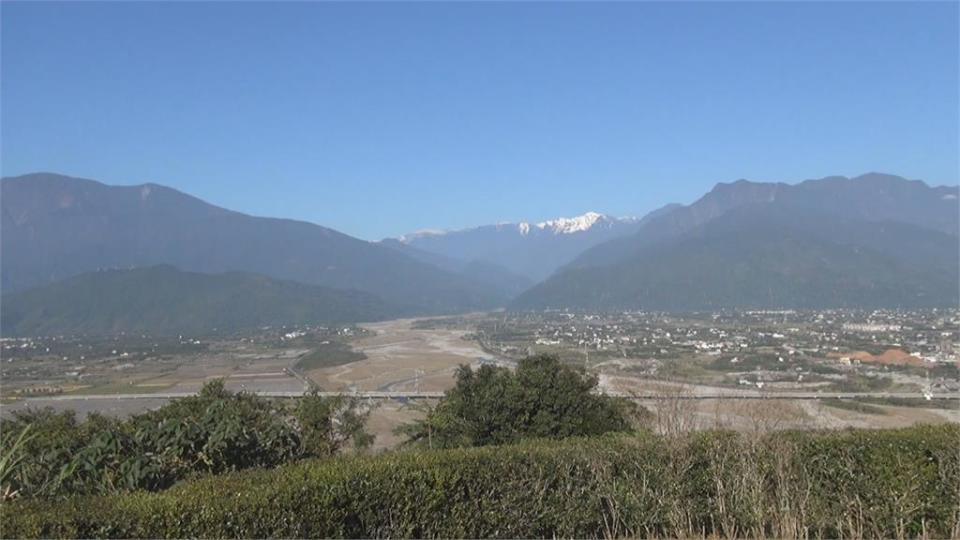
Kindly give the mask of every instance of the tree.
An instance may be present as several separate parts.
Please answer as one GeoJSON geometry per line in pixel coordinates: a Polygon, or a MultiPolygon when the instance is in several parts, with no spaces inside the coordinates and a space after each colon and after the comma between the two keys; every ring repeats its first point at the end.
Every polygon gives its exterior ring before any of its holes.
{"type": "Polygon", "coordinates": [[[365,449],[373,443],[374,436],[365,430],[365,424],[370,411],[358,412],[359,404],[357,399],[340,396],[325,398],[319,395],[315,391],[300,399],[294,415],[300,427],[301,443],[305,455],[322,457],[336,454],[349,440],[355,450],[365,449]]]}
{"type": "Polygon", "coordinates": [[[120,421],[92,413],[85,421],[78,421],[73,412],[56,413],[52,409],[17,411],[0,421],[0,498],[25,497],[49,497],[86,493],[104,494],[128,491],[164,489],[179,480],[196,474],[215,473],[258,467],[270,467],[306,457],[334,455],[349,441],[356,448],[366,448],[374,438],[363,429],[367,415],[359,411],[356,399],[324,398],[315,394],[304,397],[293,410],[285,403],[251,394],[229,392],[221,379],[206,383],[197,395],[176,400],[158,409],[120,421]]]}
{"type": "Polygon", "coordinates": [[[642,410],[631,402],[594,393],[598,380],[578,369],[560,363],[556,356],[538,355],[520,361],[514,372],[507,368],[484,365],[475,371],[468,366],[459,366],[456,376],[456,384],[423,420],[402,426],[398,431],[408,436],[411,442],[418,442],[430,447],[478,446],[511,443],[524,438],[555,438],[597,435],[610,432],[629,431],[642,410]]]}

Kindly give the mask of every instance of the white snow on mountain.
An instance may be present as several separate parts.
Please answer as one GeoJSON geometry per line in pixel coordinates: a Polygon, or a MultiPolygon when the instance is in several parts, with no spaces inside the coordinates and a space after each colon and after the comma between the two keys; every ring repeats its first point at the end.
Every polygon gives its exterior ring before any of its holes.
{"type": "Polygon", "coordinates": [[[450,231],[438,229],[422,229],[406,235],[402,235],[397,239],[403,243],[408,243],[416,238],[434,236],[442,236],[448,234],[450,231]]]}
{"type": "MultiPolygon", "coordinates": [[[[497,223],[494,227],[499,230],[515,228],[523,236],[528,236],[533,230],[547,231],[557,234],[572,234],[589,230],[597,226],[604,226],[609,227],[618,222],[626,223],[637,221],[634,217],[616,218],[610,217],[600,213],[590,211],[582,215],[569,218],[564,217],[535,223],[530,223],[525,221],[517,223],[503,222],[497,223]]],[[[401,236],[397,239],[402,242],[408,243],[422,237],[440,236],[451,233],[463,232],[473,230],[468,228],[459,230],[440,230],[428,229],[401,236]]]]}
{"type": "Polygon", "coordinates": [[[555,234],[570,234],[588,230],[599,222],[609,223],[610,220],[604,215],[596,212],[588,212],[583,215],[571,218],[560,218],[537,223],[536,227],[542,230],[548,229],[552,230],[555,234]]]}

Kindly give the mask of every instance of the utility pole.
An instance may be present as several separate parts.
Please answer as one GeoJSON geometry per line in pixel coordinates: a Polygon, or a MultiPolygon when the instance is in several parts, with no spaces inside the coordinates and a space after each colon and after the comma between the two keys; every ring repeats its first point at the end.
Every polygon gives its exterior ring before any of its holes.
{"type": "Polygon", "coordinates": [[[421,379],[424,373],[424,369],[416,369],[415,372],[414,385],[416,393],[420,393],[421,387],[421,379]]]}

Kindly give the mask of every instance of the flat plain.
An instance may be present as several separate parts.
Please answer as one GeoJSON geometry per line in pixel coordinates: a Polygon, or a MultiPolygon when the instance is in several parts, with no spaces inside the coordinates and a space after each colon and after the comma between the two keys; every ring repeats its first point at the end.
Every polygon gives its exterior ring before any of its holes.
{"type": "MultiPolygon", "coordinates": [[[[589,355],[580,342],[566,348],[542,337],[543,329],[524,334],[522,324],[504,329],[496,314],[474,314],[449,318],[403,319],[333,328],[269,329],[247,335],[211,338],[178,336],[177,340],[113,339],[106,344],[81,338],[26,342],[5,342],[3,402],[0,409],[5,414],[28,407],[51,407],[57,410],[74,409],[80,417],[92,412],[122,417],[162,406],[173,395],[193,394],[205,383],[222,377],[230,390],[272,394],[295,394],[311,388],[348,393],[383,392],[440,392],[452,387],[457,366],[491,364],[510,367],[529,352],[552,352],[596,375],[600,391],[634,397],[651,413],[648,422],[657,431],[721,428],[756,431],[852,427],[900,427],[921,423],[960,422],[960,401],[924,401],[918,385],[923,382],[916,367],[851,366],[844,371],[830,372],[838,361],[830,357],[781,360],[740,371],[729,373],[730,364],[717,367],[720,355],[690,349],[684,340],[675,353],[658,344],[653,353],[633,354],[599,345],[589,355]],[[852,388],[850,381],[874,381],[883,378],[891,381],[884,389],[897,399],[834,399],[837,389],[852,388]],[[802,392],[805,399],[783,399],[790,392],[802,392]]],[[[396,427],[421,416],[434,400],[401,398],[364,400],[377,449],[395,446],[403,439],[394,433],[396,427]]],[[[778,348],[765,340],[754,352],[740,352],[738,358],[766,357],[778,348]]],[[[955,394],[949,374],[941,379],[940,396],[955,394]]],[[[702,321],[691,322],[689,333],[704,332],[702,321]]],[[[558,335],[555,323],[535,323],[558,335]]],[[[602,328],[616,327],[609,320],[602,328]]]]}

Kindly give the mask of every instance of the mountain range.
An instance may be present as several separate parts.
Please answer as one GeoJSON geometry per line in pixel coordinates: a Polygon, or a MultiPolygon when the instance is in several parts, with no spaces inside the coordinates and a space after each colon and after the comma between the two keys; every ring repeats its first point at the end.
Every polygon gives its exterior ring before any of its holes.
{"type": "Polygon", "coordinates": [[[173,189],[155,184],[132,186],[108,186],[95,181],[45,173],[3,179],[1,196],[2,232],[0,239],[2,291],[13,292],[51,283],[77,274],[107,268],[127,268],[168,264],[187,271],[214,273],[239,271],[334,288],[363,290],[418,313],[438,313],[490,308],[504,303],[510,294],[468,277],[439,268],[382,245],[357,239],[325,227],[301,221],[251,216],[220,208],[173,189]]]}
{"type": "Polygon", "coordinates": [[[399,251],[417,260],[469,278],[510,296],[511,298],[535,284],[534,280],[526,276],[518,274],[504,267],[492,262],[473,258],[469,260],[463,260],[417,248],[396,239],[383,239],[380,244],[399,251]]]}
{"type": "Polygon", "coordinates": [[[958,187],[935,187],[889,175],[873,173],[854,178],[830,177],[796,184],[740,182],[719,185],[691,205],[678,207],[649,220],[639,231],[592,247],[543,282],[517,297],[511,306],[516,309],[569,308],[677,310],[707,310],[725,307],[755,308],[898,307],[956,306],[958,302],[958,260],[958,187]]]}
{"type": "Polygon", "coordinates": [[[0,321],[5,336],[21,335],[68,334],[110,335],[122,332],[158,335],[206,334],[267,326],[368,321],[399,317],[410,314],[405,309],[385,302],[373,294],[352,290],[335,289],[270,278],[260,275],[235,272],[216,274],[185,272],[167,265],[124,270],[107,270],[80,274],[52,284],[4,296],[0,311],[0,321]]]}
{"type": "Polygon", "coordinates": [[[719,184],[691,205],[670,204],[641,218],[615,218],[594,212],[571,218],[483,226],[465,230],[420,232],[378,242],[367,242],[316,224],[292,220],[256,217],[221,208],[170,188],[154,184],[116,186],[46,172],[3,179],[0,192],[0,265],[4,334],[137,331],[166,332],[310,322],[378,320],[387,317],[461,312],[502,307],[519,310],[552,308],[685,311],[730,308],[921,307],[958,306],[959,188],[934,186],[874,172],[854,178],[830,177],[793,184],[740,181],[719,184]]]}
{"type": "Polygon", "coordinates": [[[615,218],[593,211],[571,218],[561,218],[535,223],[524,222],[489,225],[454,231],[425,231],[404,235],[392,241],[412,248],[457,260],[477,262],[502,268],[515,275],[522,276],[532,284],[546,278],[559,268],[570,262],[586,249],[616,238],[629,235],[639,230],[650,220],[679,206],[672,203],[641,218],[615,218]]]}

